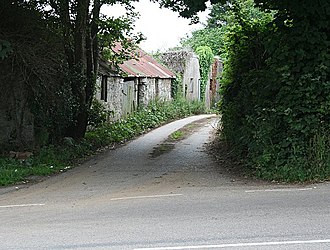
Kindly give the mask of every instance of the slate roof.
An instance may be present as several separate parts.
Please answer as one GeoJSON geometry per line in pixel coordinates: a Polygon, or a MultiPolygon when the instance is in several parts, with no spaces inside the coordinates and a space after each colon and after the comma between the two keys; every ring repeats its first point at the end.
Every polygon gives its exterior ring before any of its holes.
{"type": "MultiPolygon", "coordinates": [[[[152,57],[146,53],[146,52],[139,48],[138,48],[133,52],[137,59],[131,59],[126,61],[122,64],[119,65],[120,69],[125,73],[126,73],[128,77],[139,77],[162,78],[175,78],[175,74],[165,66],[159,63],[152,57]]],[[[113,49],[116,53],[122,50],[121,44],[116,44],[116,45],[113,49]]]]}

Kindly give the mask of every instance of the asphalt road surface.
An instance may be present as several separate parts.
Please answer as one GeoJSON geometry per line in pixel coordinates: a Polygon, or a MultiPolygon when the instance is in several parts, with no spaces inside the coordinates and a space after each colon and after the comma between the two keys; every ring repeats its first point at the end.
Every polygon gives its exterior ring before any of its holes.
{"type": "Polygon", "coordinates": [[[240,178],[233,180],[205,151],[204,144],[211,140],[218,119],[214,116],[193,116],[161,127],[119,148],[102,153],[78,167],[40,183],[27,187],[22,187],[17,190],[0,189],[0,249],[145,249],[149,250],[182,249],[268,249],[330,249],[330,183],[296,186],[259,183],[240,178]],[[175,148],[157,156],[150,155],[171,133],[189,123],[208,117],[207,123],[202,123],[199,129],[189,137],[175,144],[175,148]]]}

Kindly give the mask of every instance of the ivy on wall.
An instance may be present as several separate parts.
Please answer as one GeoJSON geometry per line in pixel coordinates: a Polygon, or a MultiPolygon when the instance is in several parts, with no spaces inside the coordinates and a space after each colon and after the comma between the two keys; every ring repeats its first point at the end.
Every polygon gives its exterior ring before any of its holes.
{"type": "Polygon", "coordinates": [[[200,72],[201,77],[200,90],[200,96],[201,100],[204,100],[207,83],[209,76],[210,68],[214,60],[214,56],[211,48],[207,46],[199,46],[200,47],[197,47],[195,53],[199,56],[200,72]]]}

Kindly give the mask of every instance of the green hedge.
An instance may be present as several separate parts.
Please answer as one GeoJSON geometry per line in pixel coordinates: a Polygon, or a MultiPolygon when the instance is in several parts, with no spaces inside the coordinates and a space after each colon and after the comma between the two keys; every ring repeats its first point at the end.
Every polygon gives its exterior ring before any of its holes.
{"type": "Polygon", "coordinates": [[[330,13],[321,11],[325,6],[309,1],[303,1],[301,6],[291,6],[290,11],[276,13],[274,21],[266,13],[263,19],[246,20],[237,13],[238,19],[237,23],[230,28],[227,34],[226,53],[226,58],[223,81],[223,100],[221,105],[223,128],[223,135],[235,150],[238,156],[245,160],[247,166],[258,176],[268,180],[287,181],[291,182],[328,179],[330,175],[330,79],[329,74],[330,68],[329,41],[330,13]],[[313,11],[317,8],[320,12],[320,16],[316,17],[313,11]],[[300,12],[294,8],[306,8],[300,12]]]}

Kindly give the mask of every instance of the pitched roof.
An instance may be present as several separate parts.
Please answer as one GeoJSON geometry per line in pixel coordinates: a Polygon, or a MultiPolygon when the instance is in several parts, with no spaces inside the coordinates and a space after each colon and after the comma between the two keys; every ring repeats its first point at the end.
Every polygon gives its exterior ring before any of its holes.
{"type": "MultiPolygon", "coordinates": [[[[165,78],[175,78],[175,74],[170,70],[166,67],[162,65],[140,48],[138,48],[133,52],[137,59],[131,59],[126,61],[122,64],[119,65],[120,69],[130,77],[142,77],[165,78]]],[[[116,52],[120,52],[122,49],[121,45],[118,42],[113,49],[116,52]]]]}

